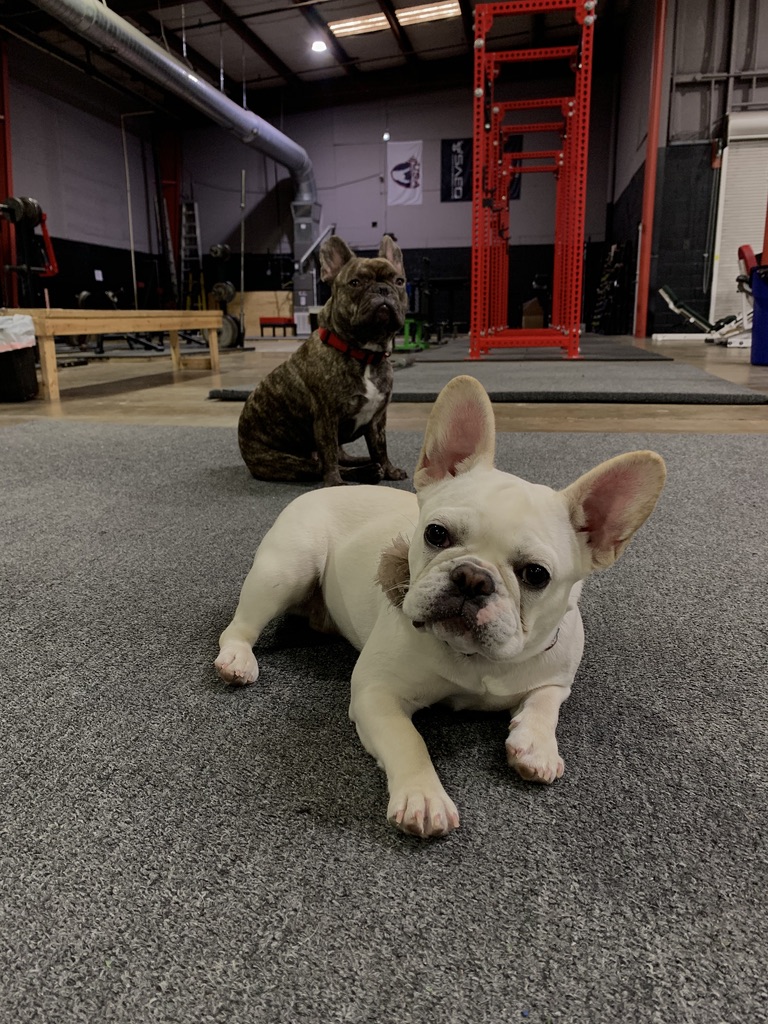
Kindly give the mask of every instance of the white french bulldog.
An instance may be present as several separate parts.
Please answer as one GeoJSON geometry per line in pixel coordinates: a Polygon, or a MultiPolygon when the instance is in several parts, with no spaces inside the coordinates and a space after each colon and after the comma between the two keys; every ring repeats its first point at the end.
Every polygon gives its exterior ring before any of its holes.
{"type": "Polygon", "coordinates": [[[288,610],[309,614],[312,625],[340,633],[361,652],[352,675],[350,714],[363,744],[385,770],[389,789],[388,819],[405,832],[421,836],[443,836],[460,825],[456,806],[443,788],[412,717],[416,710],[443,701],[457,708],[513,711],[506,747],[508,761],[524,779],[550,784],[564,773],[555,737],[560,705],[568,696],[583,653],[583,629],[578,603],[584,577],[613,563],[652,511],[665,481],[662,457],[651,451],[630,452],[603,463],[560,492],[494,469],[495,427],[490,399],[475,378],[460,375],[443,388],[430,414],[414,481],[417,494],[374,486],[316,489],[295,499],[280,515],[258,549],[232,622],[222,633],[216,669],[228,684],[253,684],[259,673],[252,647],[269,620],[288,610]]]}

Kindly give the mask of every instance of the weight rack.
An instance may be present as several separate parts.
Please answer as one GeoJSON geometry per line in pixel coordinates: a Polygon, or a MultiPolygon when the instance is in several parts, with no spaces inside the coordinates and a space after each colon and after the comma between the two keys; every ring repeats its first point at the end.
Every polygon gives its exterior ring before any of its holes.
{"type": "Polygon", "coordinates": [[[479,360],[493,348],[526,347],[558,347],[564,349],[567,358],[578,358],[583,282],[583,255],[589,113],[594,24],[597,0],[510,0],[477,5],[475,11],[473,136],[473,179],[470,358],[479,360]],[[552,173],[556,180],[555,233],[550,326],[541,329],[508,327],[509,236],[510,216],[508,192],[515,175],[525,173],[552,173]],[[581,33],[578,45],[491,51],[486,45],[495,18],[572,10],[581,33]],[[494,85],[502,65],[513,62],[568,59],[575,80],[572,96],[499,102],[494,99],[494,85]],[[547,131],[561,134],[561,149],[506,153],[503,144],[508,135],[547,131]],[[549,120],[530,124],[505,124],[508,114],[533,110],[549,111],[549,120]]]}

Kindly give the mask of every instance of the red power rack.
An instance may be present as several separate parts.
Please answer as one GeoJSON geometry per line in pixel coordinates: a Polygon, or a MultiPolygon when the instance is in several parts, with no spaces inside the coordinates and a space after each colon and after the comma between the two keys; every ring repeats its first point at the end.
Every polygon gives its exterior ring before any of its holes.
{"type": "Polygon", "coordinates": [[[519,347],[562,347],[567,358],[578,358],[583,277],[583,253],[588,133],[593,35],[597,0],[512,0],[475,6],[473,153],[473,192],[470,357],[477,360],[494,348],[519,347]],[[509,235],[509,187],[517,174],[552,173],[556,180],[555,234],[550,326],[537,329],[508,327],[509,235]],[[581,35],[577,46],[492,51],[486,46],[495,18],[572,10],[581,35]],[[494,98],[494,83],[504,63],[568,58],[575,81],[572,96],[497,102],[494,98]],[[561,141],[560,149],[505,153],[506,136],[535,132],[559,133],[561,141]],[[528,124],[506,123],[511,113],[541,109],[549,120],[528,124]]]}

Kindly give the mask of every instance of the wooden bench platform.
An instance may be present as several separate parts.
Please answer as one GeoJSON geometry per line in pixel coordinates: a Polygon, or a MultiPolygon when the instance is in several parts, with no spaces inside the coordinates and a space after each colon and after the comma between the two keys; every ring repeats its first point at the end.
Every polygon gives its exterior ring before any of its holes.
{"type": "Polygon", "coordinates": [[[8,309],[2,313],[27,315],[33,318],[40,359],[43,400],[52,402],[60,399],[55,344],[55,337],[92,334],[149,333],[168,333],[173,370],[181,370],[186,362],[180,351],[179,331],[199,330],[207,332],[209,348],[208,364],[211,370],[218,371],[220,367],[218,340],[218,333],[222,325],[223,313],[218,310],[147,310],[143,311],[117,310],[104,311],[72,309],[8,309]]]}

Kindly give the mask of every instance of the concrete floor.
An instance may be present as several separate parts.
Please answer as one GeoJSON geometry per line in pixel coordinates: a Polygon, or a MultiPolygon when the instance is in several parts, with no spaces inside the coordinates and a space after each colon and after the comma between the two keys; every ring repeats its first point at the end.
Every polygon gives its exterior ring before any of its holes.
{"type": "MultiPolygon", "coordinates": [[[[0,427],[42,418],[147,424],[204,425],[235,429],[240,410],[240,403],[209,401],[206,396],[211,388],[249,388],[294,350],[297,342],[267,339],[247,341],[253,351],[223,350],[220,373],[190,368],[174,374],[168,358],[114,358],[60,369],[61,400],[56,403],[32,402],[0,404],[0,427]]],[[[768,405],[675,405],[579,403],[511,403],[495,405],[498,430],[508,431],[768,433],[768,405]]],[[[649,341],[638,341],[638,347],[651,348],[734,383],[768,394],[768,367],[752,367],[748,348],[729,348],[700,341],[655,345],[649,341]]],[[[426,420],[430,404],[393,403],[388,414],[388,430],[421,430],[426,420]]],[[[626,363],[628,374],[634,364],[626,363]]]]}

